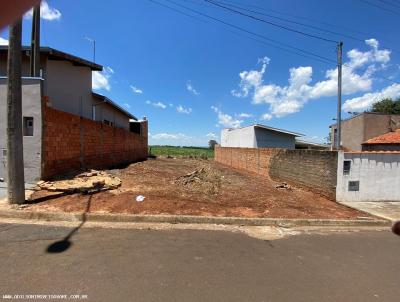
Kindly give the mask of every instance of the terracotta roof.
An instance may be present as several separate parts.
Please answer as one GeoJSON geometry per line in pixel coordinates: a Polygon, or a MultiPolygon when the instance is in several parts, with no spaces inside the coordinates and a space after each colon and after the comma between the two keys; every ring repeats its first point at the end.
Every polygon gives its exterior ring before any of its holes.
{"type": "Polygon", "coordinates": [[[400,144],[400,129],[395,130],[397,131],[389,132],[387,133],[370,139],[363,143],[363,145],[376,144],[400,144]]]}

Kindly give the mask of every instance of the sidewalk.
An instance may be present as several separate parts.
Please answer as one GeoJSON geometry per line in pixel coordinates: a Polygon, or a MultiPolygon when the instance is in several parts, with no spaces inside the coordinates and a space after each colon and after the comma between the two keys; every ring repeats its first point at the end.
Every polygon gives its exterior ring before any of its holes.
{"type": "MultiPolygon", "coordinates": [[[[7,183],[5,182],[0,182],[0,200],[7,198],[7,183]]],[[[28,190],[34,187],[36,185],[34,184],[26,183],[25,186],[25,190],[28,190]]]]}
{"type": "Polygon", "coordinates": [[[383,202],[339,202],[342,204],[355,209],[386,219],[393,221],[400,220],[400,202],[383,202]]]}

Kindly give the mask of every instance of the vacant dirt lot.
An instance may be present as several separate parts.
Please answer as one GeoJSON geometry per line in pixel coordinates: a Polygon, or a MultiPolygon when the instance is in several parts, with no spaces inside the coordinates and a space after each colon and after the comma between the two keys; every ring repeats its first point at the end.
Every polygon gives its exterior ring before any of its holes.
{"type": "MultiPolygon", "coordinates": [[[[85,212],[88,208],[88,212],[113,213],[146,214],[171,214],[194,215],[291,218],[331,218],[344,219],[355,218],[366,215],[338,204],[316,194],[297,188],[275,188],[276,183],[268,179],[241,171],[236,171],[210,160],[188,159],[173,159],[159,158],[133,164],[124,169],[109,171],[122,179],[122,185],[119,189],[90,195],[77,194],[55,198],[30,205],[28,209],[76,212],[85,212]],[[135,201],[138,195],[145,195],[145,200],[141,202],[135,201]]],[[[33,199],[40,198],[41,192],[33,194],[33,199]]]]}

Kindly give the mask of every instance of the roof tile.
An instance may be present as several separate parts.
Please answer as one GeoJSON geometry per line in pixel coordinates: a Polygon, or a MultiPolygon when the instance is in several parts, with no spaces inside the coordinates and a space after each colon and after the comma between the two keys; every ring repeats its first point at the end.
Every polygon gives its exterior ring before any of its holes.
{"type": "Polygon", "coordinates": [[[387,133],[370,139],[363,143],[364,144],[368,145],[369,144],[400,144],[400,129],[395,130],[397,131],[389,132],[387,133]]]}

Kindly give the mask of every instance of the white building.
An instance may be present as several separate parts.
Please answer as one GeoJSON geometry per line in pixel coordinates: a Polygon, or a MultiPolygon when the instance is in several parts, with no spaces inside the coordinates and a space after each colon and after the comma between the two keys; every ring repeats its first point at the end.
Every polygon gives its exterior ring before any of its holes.
{"type": "Polygon", "coordinates": [[[250,126],[232,129],[223,129],[221,132],[221,147],[233,147],[256,148],[278,148],[295,149],[296,137],[304,136],[302,134],[285,130],[257,124],[250,126]]]}

